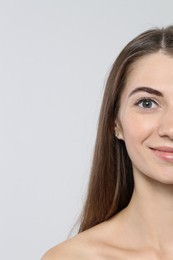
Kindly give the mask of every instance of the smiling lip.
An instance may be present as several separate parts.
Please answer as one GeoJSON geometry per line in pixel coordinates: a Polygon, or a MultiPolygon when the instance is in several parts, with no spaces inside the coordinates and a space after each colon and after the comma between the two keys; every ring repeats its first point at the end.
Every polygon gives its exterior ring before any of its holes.
{"type": "Polygon", "coordinates": [[[154,152],[154,153],[156,156],[165,161],[169,162],[173,162],[173,147],[161,146],[159,147],[155,147],[150,149],[154,152]]]}

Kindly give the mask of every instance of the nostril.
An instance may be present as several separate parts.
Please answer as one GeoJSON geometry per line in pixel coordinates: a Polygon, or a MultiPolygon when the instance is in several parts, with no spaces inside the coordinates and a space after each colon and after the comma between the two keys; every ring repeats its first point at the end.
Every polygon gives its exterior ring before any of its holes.
{"type": "Polygon", "coordinates": [[[158,133],[160,137],[166,137],[172,139],[173,139],[173,127],[168,128],[168,126],[160,129],[159,129],[158,133]]]}

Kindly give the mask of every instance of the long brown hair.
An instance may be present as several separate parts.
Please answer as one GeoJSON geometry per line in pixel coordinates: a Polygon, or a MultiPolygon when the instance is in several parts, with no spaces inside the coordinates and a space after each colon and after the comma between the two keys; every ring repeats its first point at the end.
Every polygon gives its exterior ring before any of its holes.
{"type": "Polygon", "coordinates": [[[79,230],[79,233],[92,227],[108,219],[120,211],[127,206],[131,198],[133,192],[134,186],[133,174],[131,162],[127,153],[124,141],[117,139],[114,134],[115,121],[117,117],[120,105],[120,98],[125,85],[129,70],[132,65],[136,61],[145,55],[151,54],[160,51],[166,54],[173,54],[173,26],[168,27],[159,29],[160,28],[153,29],[146,31],[135,38],[130,42],[127,45],[121,52],[113,65],[106,85],[102,104],[99,119],[98,129],[92,165],[87,197],[86,200],[81,217],[81,222],[79,230]]]}

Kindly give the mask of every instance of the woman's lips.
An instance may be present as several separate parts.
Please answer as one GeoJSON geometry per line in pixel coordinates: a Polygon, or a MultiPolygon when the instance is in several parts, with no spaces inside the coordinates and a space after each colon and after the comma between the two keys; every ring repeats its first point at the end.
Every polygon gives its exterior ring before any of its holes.
{"type": "Polygon", "coordinates": [[[154,153],[156,156],[165,161],[169,162],[173,162],[173,148],[171,147],[166,147],[163,146],[159,147],[155,147],[150,149],[154,152],[154,153]]]}

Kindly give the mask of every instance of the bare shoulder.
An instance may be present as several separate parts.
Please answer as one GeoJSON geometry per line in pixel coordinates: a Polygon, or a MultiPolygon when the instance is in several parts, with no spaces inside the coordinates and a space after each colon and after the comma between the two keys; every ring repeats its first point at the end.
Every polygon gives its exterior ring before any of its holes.
{"type": "Polygon", "coordinates": [[[71,258],[74,253],[74,249],[71,244],[67,241],[65,242],[64,242],[52,248],[48,251],[45,254],[41,259],[42,260],[55,260],[60,259],[65,260],[70,259],[69,251],[70,253],[71,251],[71,258]]]}
{"type": "Polygon", "coordinates": [[[79,234],[68,240],[63,242],[49,250],[42,258],[41,260],[104,260],[110,260],[115,259],[122,260],[126,259],[130,260],[143,259],[162,259],[160,258],[156,258],[157,254],[151,250],[142,249],[141,245],[138,240],[130,239],[133,237],[135,237],[131,228],[129,233],[127,226],[122,222],[120,218],[116,217],[114,220],[114,218],[97,225],[79,234]]]}
{"type": "Polygon", "coordinates": [[[56,246],[52,248],[43,256],[41,260],[59,260],[57,259],[66,260],[78,260],[93,259],[94,254],[94,245],[93,241],[91,241],[90,235],[87,231],[79,234],[68,240],[63,242],[56,246]]]}
{"type": "MultiPolygon", "coordinates": [[[[125,233],[121,231],[123,230],[117,227],[122,226],[116,223],[111,221],[106,221],[91,228],[58,245],[51,249],[45,254],[41,260],[87,260],[114,259],[129,259],[130,250],[122,250],[122,246],[124,242],[125,233]]],[[[136,259],[133,254],[133,256],[131,259],[136,259]]]]}
{"type": "Polygon", "coordinates": [[[52,248],[48,251],[45,254],[41,259],[42,260],[55,260],[60,259],[64,260],[73,259],[75,256],[76,248],[77,244],[73,241],[68,240],[52,248]]]}
{"type": "Polygon", "coordinates": [[[78,234],[72,238],[68,240],[63,242],[49,250],[42,258],[41,260],[55,260],[59,259],[64,260],[76,260],[95,259],[100,259],[98,256],[103,248],[105,243],[104,242],[103,237],[105,237],[105,233],[106,233],[104,229],[105,224],[103,223],[102,223],[98,225],[78,234]]]}

